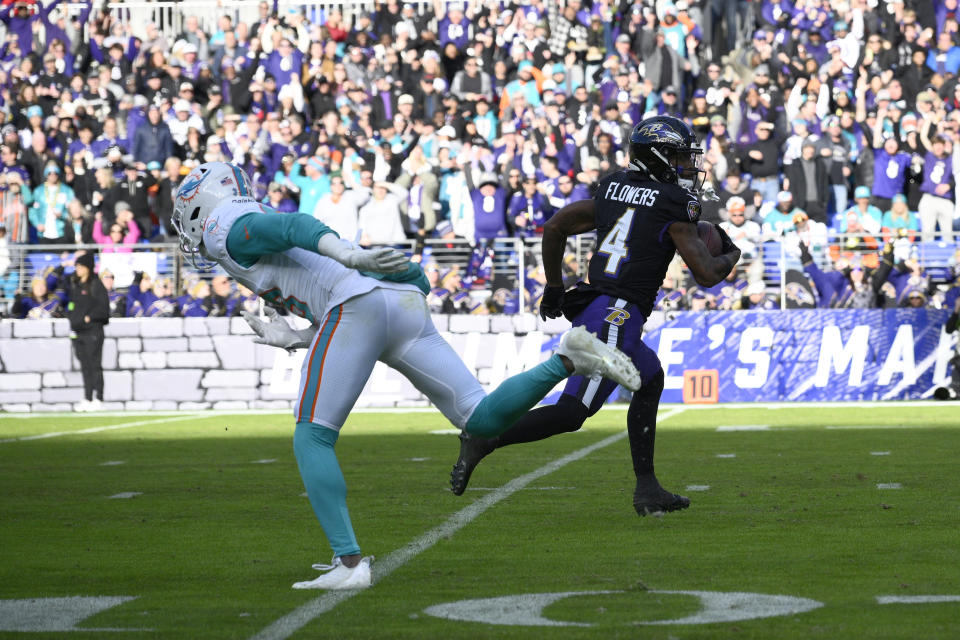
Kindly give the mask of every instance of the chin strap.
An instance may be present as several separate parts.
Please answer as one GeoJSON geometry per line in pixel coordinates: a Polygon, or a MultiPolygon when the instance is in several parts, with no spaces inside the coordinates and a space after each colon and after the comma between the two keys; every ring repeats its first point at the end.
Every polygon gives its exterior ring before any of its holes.
{"type": "Polygon", "coordinates": [[[185,252],[181,246],[181,251],[186,259],[196,271],[207,272],[214,270],[219,265],[216,261],[205,256],[202,250],[202,244],[194,250],[185,252]]]}

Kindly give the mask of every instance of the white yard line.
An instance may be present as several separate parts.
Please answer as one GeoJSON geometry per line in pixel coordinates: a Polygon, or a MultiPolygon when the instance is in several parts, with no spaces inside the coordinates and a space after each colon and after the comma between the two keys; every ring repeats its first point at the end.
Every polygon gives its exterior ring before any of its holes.
{"type": "Polygon", "coordinates": [[[157,419],[136,421],[132,422],[106,426],[101,426],[71,431],[66,431],[48,432],[44,433],[12,438],[0,439],[0,443],[8,443],[22,441],[26,441],[66,436],[95,433],[114,430],[130,428],[141,426],[189,420],[203,417],[203,413],[191,413],[186,415],[182,414],[175,416],[157,419]]]}
{"type": "Polygon", "coordinates": [[[960,602],[960,595],[923,595],[907,596],[889,595],[887,596],[876,596],[877,603],[882,605],[891,604],[910,604],[939,603],[960,602]]]}
{"type": "MultiPolygon", "coordinates": [[[[767,403],[755,402],[682,405],[678,403],[661,403],[661,410],[681,409],[685,410],[746,409],[768,409],[772,410],[806,408],[854,409],[873,408],[896,408],[901,409],[938,407],[949,408],[951,404],[938,401],[910,401],[801,402],[779,402],[767,403]]],[[[367,414],[395,413],[400,414],[436,413],[436,408],[426,405],[420,407],[355,407],[350,413],[367,414]]],[[[293,410],[263,409],[235,410],[221,410],[207,409],[190,412],[198,414],[221,416],[238,415],[291,415],[293,410]]],[[[75,418],[84,416],[73,412],[0,412],[0,422],[11,419],[18,420],[37,418],[75,418]]],[[[180,411],[110,411],[85,415],[89,417],[118,417],[183,415],[180,411]]],[[[617,403],[604,406],[600,411],[626,411],[629,407],[629,403],[617,403]]]]}
{"type": "Polygon", "coordinates": [[[716,431],[721,432],[757,431],[769,431],[770,429],[769,425],[722,425],[717,427],[716,431]]]}
{"type": "MultiPolygon", "coordinates": [[[[491,507],[537,480],[598,450],[625,438],[627,434],[626,430],[555,460],[532,472],[514,479],[449,517],[446,522],[427,532],[404,547],[394,551],[374,564],[375,581],[379,581],[437,543],[441,539],[449,536],[464,527],[491,507]]],[[[251,640],[283,640],[289,637],[316,618],[363,591],[330,591],[304,604],[276,621],[255,635],[251,640]]],[[[658,423],[686,410],[683,406],[673,408],[658,416],[658,423]]]]}
{"type": "Polygon", "coordinates": [[[827,430],[880,430],[903,429],[915,429],[932,428],[928,425],[913,425],[905,424],[897,425],[893,424],[889,425],[877,424],[872,425],[825,425],[823,428],[827,430]]]}
{"type": "Polygon", "coordinates": [[[183,415],[182,411],[173,410],[167,411],[150,411],[142,410],[140,411],[108,411],[88,413],[84,415],[76,412],[69,411],[65,412],[4,412],[0,413],[0,422],[7,420],[20,420],[44,418],[85,418],[124,417],[147,416],[159,417],[179,415],[183,415]]]}

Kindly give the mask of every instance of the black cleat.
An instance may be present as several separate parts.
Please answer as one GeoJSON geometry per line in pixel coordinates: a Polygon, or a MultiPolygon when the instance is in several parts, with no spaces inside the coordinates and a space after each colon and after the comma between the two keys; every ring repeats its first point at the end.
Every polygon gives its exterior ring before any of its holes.
{"type": "Polygon", "coordinates": [[[633,499],[633,504],[639,516],[654,515],[661,515],[666,512],[681,510],[689,507],[691,501],[686,497],[671,493],[661,487],[655,477],[638,480],[633,499]]]}
{"type": "Polygon", "coordinates": [[[463,495],[472,473],[479,462],[497,447],[497,438],[483,438],[471,435],[463,430],[459,436],[461,442],[459,456],[451,472],[451,490],[456,495],[463,495]]]}

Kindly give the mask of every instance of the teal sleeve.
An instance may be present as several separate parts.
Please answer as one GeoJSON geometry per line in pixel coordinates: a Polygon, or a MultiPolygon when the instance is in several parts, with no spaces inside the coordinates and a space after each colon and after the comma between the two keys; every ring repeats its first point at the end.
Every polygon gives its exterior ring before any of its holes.
{"type": "MultiPolygon", "coordinates": [[[[316,253],[319,240],[324,234],[336,232],[309,214],[299,213],[289,213],[285,214],[252,212],[241,216],[234,222],[227,237],[226,247],[229,254],[237,263],[246,268],[253,266],[261,256],[279,253],[294,248],[300,248],[316,253]]],[[[430,293],[430,285],[420,265],[410,262],[405,272],[390,274],[383,274],[361,271],[366,276],[381,280],[414,284],[426,294],[430,293]]]]}
{"type": "Polygon", "coordinates": [[[227,237],[226,247],[229,254],[237,263],[246,268],[250,267],[258,261],[260,257],[283,252],[293,248],[301,248],[316,253],[319,240],[324,235],[336,232],[309,214],[291,213],[286,214],[251,212],[240,217],[234,222],[227,237]]]}

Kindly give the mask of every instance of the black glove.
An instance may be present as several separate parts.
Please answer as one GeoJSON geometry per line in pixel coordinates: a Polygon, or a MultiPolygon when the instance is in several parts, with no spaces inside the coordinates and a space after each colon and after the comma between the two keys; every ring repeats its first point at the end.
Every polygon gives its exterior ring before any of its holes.
{"type": "Polygon", "coordinates": [[[544,321],[548,318],[556,318],[562,315],[561,303],[564,292],[564,287],[546,286],[543,293],[540,306],[540,316],[544,321]]]}
{"type": "Polygon", "coordinates": [[[736,246],[722,227],[718,224],[714,222],[714,226],[721,238],[721,251],[723,255],[736,249],[736,246]]]}
{"type": "Polygon", "coordinates": [[[894,260],[893,256],[894,252],[894,243],[891,241],[885,244],[883,248],[882,255],[883,261],[892,266],[894,260]]]}
{"type": "Polygon", "coordinates": [[[805,264],[813,261],[812,255],[810,254],[808,245],[800,240],[799,245],[801,261],[805,264]]]}

